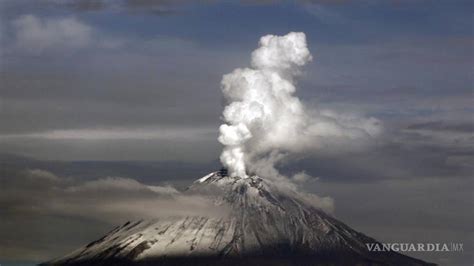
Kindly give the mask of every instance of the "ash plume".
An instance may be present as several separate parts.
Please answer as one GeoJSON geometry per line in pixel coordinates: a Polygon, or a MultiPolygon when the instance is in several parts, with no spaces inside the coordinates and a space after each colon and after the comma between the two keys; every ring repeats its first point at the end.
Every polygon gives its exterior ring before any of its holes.
{"type": "Polygon", "coordinates": [[[280,177],[274,165],[290,154],[301,153],[354,143],[360,143],[380,133],[381,129],[380,122],[374,118],[366,118],[324,110],[310,110],[294,95],[296,88],[295,78],[301,73],[300,68],[312,60],[312,56],[307,46],[305,33],[299,32],[292,32],[282,36],[268,35],[261,37],[258,48],[251,54],[251,68],[238,68],[228,74],[224,75],[221,84],[223,93],[228,103],[223,112],[223,119],[225,123],[220,126],[220,135],[218,139],[224,146],[220,159],[223,165],[228,168],[231,176],[248,177],[249,172],[265,177],[280,177]]]}

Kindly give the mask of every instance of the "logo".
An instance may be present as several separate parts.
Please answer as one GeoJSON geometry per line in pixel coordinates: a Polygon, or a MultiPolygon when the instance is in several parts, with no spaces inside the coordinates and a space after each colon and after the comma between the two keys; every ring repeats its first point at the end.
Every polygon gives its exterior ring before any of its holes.
{"type": "Polygon", "coordinates": [[[366,243],[366,246],[369,252],[388,252],[392,251],[399,252],[463,252],[463,243],[366,243]]]}

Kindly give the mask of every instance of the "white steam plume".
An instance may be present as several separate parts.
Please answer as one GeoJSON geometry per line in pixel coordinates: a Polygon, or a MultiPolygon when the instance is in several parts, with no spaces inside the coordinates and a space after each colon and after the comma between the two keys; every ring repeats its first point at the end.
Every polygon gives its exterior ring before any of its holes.
{"type": "Polygon", "coordinates": [[[219,141],[225,146],[220,158],[223,165],[229,169],[230,175],[234,176],[247,177],[248,170],[258,174],[259,169],[263,169],[267,172],[274,170],[274,164],[283,158],[286,153],[301,152],[311,149],[317,149],[344,139],[366,138],[378,134],[380,130],[380,122],[374,118],[361,118],[353,116],[343,115],[328,111],[322,111],[306,110],[298,98],[293,95],[296,89],[294,79],[300,72],[299,68],[313,59],[307,47],[305,34],[292,32],[284,36],[265,35],[260,40],[260,47],[252,53],[251,68],[239,68],[230,73],[223,76],[222,83],[222,90],[229,103],[224,109],[223,116],[226,123],[220,126],[220,132],[219,141]]]}

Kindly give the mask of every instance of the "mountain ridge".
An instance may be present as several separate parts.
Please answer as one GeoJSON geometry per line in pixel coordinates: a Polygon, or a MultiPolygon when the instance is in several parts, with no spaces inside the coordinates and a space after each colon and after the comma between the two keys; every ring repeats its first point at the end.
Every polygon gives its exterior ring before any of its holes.
{"type": "Polygon", "coordinates": [[[216,205],[226,205],[231,210],[220,217],[191,216],[129,222],[117,227],[101,238],[61,258],[48,262],[42,265],[214,265],[290,265],[435,265],[394,252],[369,252],[365,244],[378,241],[354,230],[325,212],[307,200],[299,193],[281,188],[277,184],[257,176],[251,176],[247,178],[231,177],[221,171],[211,173],[197,180],[187,189],[186,193],[210,194],[216,205]]]}

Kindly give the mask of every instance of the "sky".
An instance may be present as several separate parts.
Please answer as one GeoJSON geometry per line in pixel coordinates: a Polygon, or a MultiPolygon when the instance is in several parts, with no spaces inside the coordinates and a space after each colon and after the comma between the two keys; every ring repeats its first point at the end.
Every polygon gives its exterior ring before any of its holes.
{"type": "Polygon", "coordinates": [[[89,214],[78,205],[75,215],[53,202],[76,202],[107,186],[112,195],[103,200],[104,205],[117,201],[123,190],[148,191],[129,195],[138,206],[154,197],[167,204],[178,195],[174,190],[219,167],[218,159],[223,146],[217,141],[225,102],[220,87],[222,76],[236,68],[250,66],[251,52],[258,47],[259,37],[268,34],[282,35],[292,31],[304,32],[313,58],[302,70],[296,85],[296,94],[306,107],[376,118],[382,123],[383,132],[362,149],[320,149],[291,157],[277,166],[288,175],[305,171],[304,189],[334,199],[334,215],[356,229],[385,242],[463,242],[466,251],[454,254],[418,253],[409,255],[446,265],[472,265],[473,213],[472,175],[474,162],[473,114],[473,1],[401,0],[211,1],[123,0],[66,0],[16,1],[2,0],[0,4],[0,132],[3,172],[0,177],[3,191],[0,201],[2,216],[0,223],[0,261],[44,261],[93,240],[127,217],[123,213],[107,215],[89,214]],[[24,230],[11,230],[18,225],[24,230]]]}

